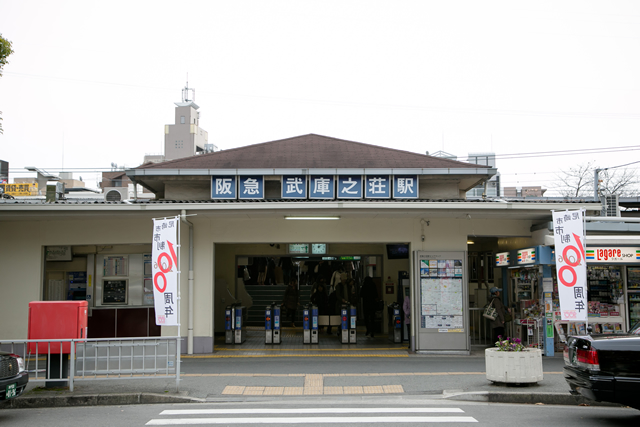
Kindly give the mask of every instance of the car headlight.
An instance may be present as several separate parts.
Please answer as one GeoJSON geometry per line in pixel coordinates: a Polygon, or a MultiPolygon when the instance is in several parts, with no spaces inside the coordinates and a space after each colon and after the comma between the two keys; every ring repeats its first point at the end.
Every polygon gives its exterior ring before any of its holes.
{"type": "Polygon", "coordinates": [[[18,364],[19,372],[20,373],[25,371],[25,366],[24,359],[21,357],[17,355],[13,354],[12,357],[13,355],[16,359],[18,364]]]}

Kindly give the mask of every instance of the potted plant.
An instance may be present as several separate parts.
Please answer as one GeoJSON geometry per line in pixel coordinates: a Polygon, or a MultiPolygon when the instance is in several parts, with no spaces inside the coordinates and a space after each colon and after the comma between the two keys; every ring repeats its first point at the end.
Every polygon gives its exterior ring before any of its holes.
{"type": "Polygon", "coordinates": [[[507,337],[506,340],[499,336],[495,347],[485,349],[486,376],[489,381],[505,383],[535,383],[543,379],[542,358],[542,353],[540,349],[534,348],[528,348],[523,345],[520,339],[507,337]]]}

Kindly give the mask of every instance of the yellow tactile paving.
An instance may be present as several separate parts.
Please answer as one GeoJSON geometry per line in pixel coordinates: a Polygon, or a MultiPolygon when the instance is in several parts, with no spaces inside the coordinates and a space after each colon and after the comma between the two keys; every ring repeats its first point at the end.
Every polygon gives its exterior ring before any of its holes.
{"type": "Polygon", "coordinates": [[[304,395],[322,395],[324,390],[323,391],[323,387],[304,387],[304,395]]]}
{"type": "Polygon", "coordinates": [[[384,392],[383,387],[381,386],[364,386],[363,389],[364,394],[383,394],[384,392]]]}
{"type": "Polygon", "coordinates": [[[243,394],[244,392],[245,386],[226,386],[222,393],[223,395],[228,394],[243,394]]]}
{"type": "Polygon", "coordinates": [[[364,394],[362,386],[345,386],[344,388],[343,386],[344,394],[364,394]]]}
{"type": "Polygon", "coordinates": [[[328,387],[324,387],[323,394],[328,395],[344,394],[343,387],[339,386],[330,386],[328,387]]]}
{"type": "Polygon", "coordinates": [[[253,386],[249,387],[246,387],[244,391],[243,395],[262,395],[264,391],[265,387],[262,387],[253,386]]]}
{"type": "Polygon", "coordinates": [[[284,387],[265,387],[264,390],[263,395],[283,395],[284,391],[284,387]]]}
{"type": "Polygon", "coordinates": [[[303,387],[284,387],[284,395],[302,395],[304,394],[303,389],[303,387]]]}
{"type": "Polygon", "coordinates": [[[384,393],[404,393],[404,391],[402,385],[386,385],[382,386],[384,393]]]}
{"type": "Polygon", "coordinates": [[[305,376],[305,380],[304,387],[318,387],[322,388],[323,386],[323,376],[318,374],[310,374],[305,376]]]}

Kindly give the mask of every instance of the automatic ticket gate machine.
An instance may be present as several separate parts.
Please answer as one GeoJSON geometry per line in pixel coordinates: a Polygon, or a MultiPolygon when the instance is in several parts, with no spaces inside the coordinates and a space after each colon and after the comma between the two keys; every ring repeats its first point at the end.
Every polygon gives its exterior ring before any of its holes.
{"type": "Polygon", "coordinates": [[[234,320],[235,318],[234,327],[234,344],[242,344],[246,339],[244,324],[244,320],[246,319],[246,315],[247,311],[245,307],[241,306],[236,306],[234,312],[234,320]]]}
{"type": "Polygon", "coordinates": [[[265,339],[265,344],[281,344],[280,325],[280,305],[276,305],[275,303],[270,305],[266,306],[265,313],[265,330],[266,334],[265,339]]]}
{"type": "Polygon", "coordinates": [[[225,307],[225,344],[234,344],[235,314],[235,307],[232,305],[225,307]]]}
{"type": "Polygon", "coordinates": [[[318,332],[318,307],[314,305],[305,305],[303,309],[303,344],[318,344],[319,335],[318,332]]]}
{"type": "Polygon", "coordinates": [[[357,341],[356,327],[357,325],[357,316],[356,307],[345,304],[341,306],[341,344],[348,344],[350,343],[355,344],[357,341]]]}
{"type": "Polygon", "coordinates": [[[401,312],[401,308],[398,303],[394,302],[388,306],[389,310],[389,317],[390,323],[389,328],[389,339],[394,343],[402,343],[402,329],[401,312]]]}

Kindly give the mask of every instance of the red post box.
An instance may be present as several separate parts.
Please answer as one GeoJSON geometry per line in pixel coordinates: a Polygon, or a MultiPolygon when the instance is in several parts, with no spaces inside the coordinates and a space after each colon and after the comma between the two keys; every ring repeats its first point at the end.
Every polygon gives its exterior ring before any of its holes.
{"type": "MultiPolygon", "coordinates": [[[[88,301],[34,301],[29,303],[28,339],[33,340],[78,339],[87,338],[88,308],[88,301]]],[[[38,354],[47,354],[50,350],[47,342],[38,343],[38,354]]],[[[60,354],[60,343],[52,342],[50,349],[51,354],[60,354]]],[[[70,342],[62,343],[62,354],[70,354],[70,342]]],[[[29,353],[36,354],[36,343],[29,343],[29,353]]]]}

